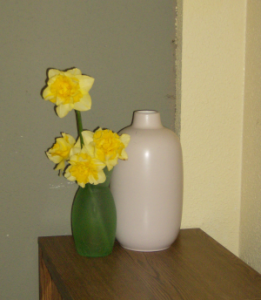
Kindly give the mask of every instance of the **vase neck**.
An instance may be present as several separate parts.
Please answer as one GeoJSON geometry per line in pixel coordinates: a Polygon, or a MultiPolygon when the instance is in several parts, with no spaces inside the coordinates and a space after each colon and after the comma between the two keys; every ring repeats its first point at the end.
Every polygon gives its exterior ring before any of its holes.
{"type": "Polygon", "coordinates": [[[160,113],[156,111],[150,110],[142,110],[138,111],[135,111],[134,114],[133,118],[132,127],[136,128],[147,129],[159,129],[163,128],[163,126],[161,122],[160,113]]]}

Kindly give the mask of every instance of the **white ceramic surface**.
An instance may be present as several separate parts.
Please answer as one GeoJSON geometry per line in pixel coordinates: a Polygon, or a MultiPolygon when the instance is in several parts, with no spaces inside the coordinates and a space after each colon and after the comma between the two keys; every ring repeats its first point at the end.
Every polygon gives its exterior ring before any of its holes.
{"type": "Polygon", "coordinates": [[[135,111],[132,125],[122,130],[120,134],[125,133],[130,134],[131,138],[130,142],[126,150],[130,159],[126,161],[119,161],[119,163],[114,169],[111,181],[111,190],[115,201],[117,212],[117,227],[116,238],[124,248],[139,251],[159,251],[167,248],[174,242],[178,235],[181,223],[182,207],[183,178],[182,161],[182,153],[179,140],[175,133],[168,129],[162,126],[159,112],[153,111],[135,111]]]}

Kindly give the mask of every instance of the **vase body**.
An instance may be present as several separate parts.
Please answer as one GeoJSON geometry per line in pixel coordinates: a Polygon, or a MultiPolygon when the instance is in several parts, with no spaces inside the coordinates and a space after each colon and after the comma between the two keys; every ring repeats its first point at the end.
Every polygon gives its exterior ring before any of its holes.
{"type": "Polygon", "coordinates": [[[123,129],[120,134],[125,133],[129,134],[131,138],[130,142],[127,148],[128,157],[128,161],[120,161],[113,173],[110,187],[114,198],[117,212],[117,223],[116,238],[124,248],[139,251],[158,251],[166,249],[174,242],[178,235],[180,229],[182,210],[183,177],[181,145],[178,138],[174,132],[162,126],[159,112],[153,111],[135,111],[132,125],[123,129]]]}
{"type": "Polygon", "coordinates": [[[72,231],[77,252],[82,256],[95,257],[100,257],[108,255],[112,252],[115,239],[116,227],[116,210],[114,200],[108,185],[108,181],[104,184],[93,185],[91,184],[86,184],[84,188],[79,187],[74,200],[72,208],[72,231]]]}

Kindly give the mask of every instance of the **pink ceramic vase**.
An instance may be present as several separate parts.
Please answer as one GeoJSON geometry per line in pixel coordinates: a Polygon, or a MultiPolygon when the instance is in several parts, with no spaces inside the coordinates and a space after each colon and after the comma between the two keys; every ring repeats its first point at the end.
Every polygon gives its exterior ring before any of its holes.
{"type": "Polygon", "coordinates": [[[181,146],[178,138],[174,132],[162,126],[159,111],[134,111],[133,122],[131,126],[124,128],[120,133],[127,133],[132,137],[126,150],[129,157],[127,161],[120,161],[113,171],[110,187],[114,198],[117,212],[117,223],[116,238],[124,248],[139,251],[157,251],[167,249],[174,242],[178,235],[181,223],[182,209],[183,176],[182,163],[182,155],[181,146]]]}

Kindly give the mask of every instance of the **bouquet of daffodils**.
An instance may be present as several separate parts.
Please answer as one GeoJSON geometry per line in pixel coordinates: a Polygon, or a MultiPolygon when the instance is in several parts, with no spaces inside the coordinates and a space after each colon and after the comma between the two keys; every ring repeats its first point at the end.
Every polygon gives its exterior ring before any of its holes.
{"type": "Polygon", "coordinates": [[[91,109],[92,101],[89,92],[94,82],[94,78],[82,74],[79,69],[76,68],[65,71],[60,71],[56,69],[50,69],[48,72],[47,86],[42,93],[43,98],[55,104],[57,115],[61,118],[65,117],[71,110],[75,110],[77,120],[79,137],[77,141],[70,134],[62,133],[62,137],[56,138],[56,142],[53,145],[46,153],[49,159],[56,164],[55,170],[57,170],[66,177],[69,181],[76,181],[83,189],[87,183],[96,185],[105,182],[107,171],[111,171],[118,162],[118,159],[126,160],[128,157],[125,150],[130,140],[130,136],[126,134],[119,135],[108,129],[104,129],[100,128],[93,132],[82,129],[81,111],[86,111],[91,109]]]}

